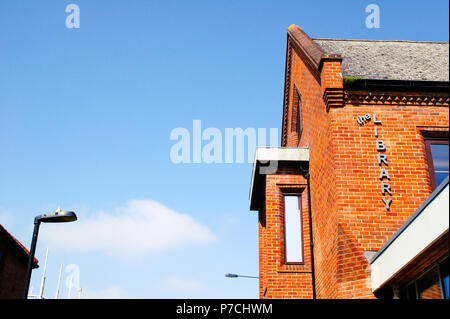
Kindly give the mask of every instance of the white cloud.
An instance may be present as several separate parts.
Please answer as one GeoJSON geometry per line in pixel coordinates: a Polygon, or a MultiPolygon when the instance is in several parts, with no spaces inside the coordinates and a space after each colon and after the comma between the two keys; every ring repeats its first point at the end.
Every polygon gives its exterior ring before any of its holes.
{"type": "MultiPolygon", "coordinates": [[[[105,289],[99,290],[88,290],[90,289],[84,290],[84,288],[81,292],[81,299],[128,299],[129,297],[128,293],[124,290],[119,287],[116,287],[112,286],[114,287],[109,287],[105,289]]],[[[78,291],[77,293],[75,288],[74,291],[71,296],[72,299],[77,298],[78,298],[78,291]]]]}
{"type": "Polygon", "coordinates": [[[175,295],[182,294],[187,296],[191,296],[193,294],[203,293],[207,291],[207,286],[204,282],[194,279],[183,276],[173,275],[169,275],[171,276],[166,276],[162,278],[162,284],[161,286],[163,291],[168,292],[175,295]]]}
{"type": "Polygon", "coordinates": [[[123,207],[118,208],[110,212],[101,212],[90,217],[79,217],[78,221],[65,224],[42,224],[41,237],[51,249],[60,248],[68,252],[101,252],[111,255],[134,256],[179,248],[192,244],[201,244],[213,242],[216,238],[207,226],[203,225],[190,216],[170,209],[157,202],[150,200],[134,200],[129,202],[123,207]]]}

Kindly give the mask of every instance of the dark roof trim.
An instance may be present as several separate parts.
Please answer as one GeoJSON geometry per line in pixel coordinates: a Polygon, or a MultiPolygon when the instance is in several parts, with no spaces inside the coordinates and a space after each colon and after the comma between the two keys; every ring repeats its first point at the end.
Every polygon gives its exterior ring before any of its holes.
{"type": "MultiPolygon", "coordinates": [[[[11,234],[0,224],[0,236],[1,236],[5,237],[8,243],[10,243],[13,248],[15,248],[18,253],[25,263],[27,263],[30,255],[30,253],[15,237],[11,234]]],[[[38,261],[35,257],[33,263],[33,268],[39,268],[38,261]]]]}
{"type": "Polygon", "coordinates": [[[373,264],[378,257],[392,244],[395,240],[422,212],[443,190],[449,183],[449,177],[448,176],[431,194],[422,204],[415,212],[385,244],[381,247],[371,259],[370,264],[373,264]]]}
{"type": "Polygon", "coordinates": [[[379,80],[363,79],[344,77],[343,81],[344,89],[353,90],[371,90],[394,91],[431,91],[448,92],[449,88],[449,82],[427,81],[414,81],[392,80],[379,80]]]}

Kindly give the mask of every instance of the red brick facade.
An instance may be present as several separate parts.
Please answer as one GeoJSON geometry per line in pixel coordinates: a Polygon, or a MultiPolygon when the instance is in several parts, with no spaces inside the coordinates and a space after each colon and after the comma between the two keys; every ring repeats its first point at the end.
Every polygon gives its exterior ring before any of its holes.
{"type": "MultiPolygon", "coordinates": [[[[318,298],[374,298],[370,285],[370,268],[364,252],[376,252],[389,239],[430,194],[432,190],[425,147],[425,138],[431,135],[448,138],[449,124],[449,103],[448,92],[422,91],[350,90],[344,85],[341,68],[342,58],[332,55],[324,55],[300,28],[292,26],[288,32],[282,143],[282,147],[309,147],[310,153],[309,169],[310,173],[316,292],[318,298]],[[301,112],[302,130],[299,138],[296,128],[299,110],[301,112]],[[379,165],[377,154],[385,154],[389,165],[379,165]],[[363,125],[357,124],[357,117],[370,115],[370,119],[363,125]],[[392,195],[386,192],[382,194],[382,183],[388,181],[392,195]],[[387,150],[381,151],[377,150],[377,140],[382,140],[387,150]],[[380,172],[383,167],[390,176],[380,181],[380,172]],[[301,106],[297,106],[297,91],[301,97],[301,106]],[[383,199],[392,201],[388,210],[383,199]],[[381,124],[374,124],[374,114],[381,124]]],[[[280,166],[277,173],[267,176],[263,208],[259,211],[260,298],[312,298],[311,258],[310,254],[306,181],[298,169],[287,164],[280,166]],[[302,195],[302,204],[304,265],[284,265],[283,190],[295,191],[302,195]]]]}
{"type": "Polygon", "coordinates": [[[287,192],[302,195],[306,194],[306,180],[291,167],[281,167],[277,174],[267,176],[266,187],[266,208],[264,217],[264,212],[260,212],[259,224],[260,236],[260,276],[261,280],[260,289],[260,296],[267,298],[283,298],[287,297],[296,298],[299,296],[299,291],[306,298],[312,298],[311,273],[309,247],[309,237],[307,196],[302,196],[301,206],[302,208],[303,242],[305,243],[304,256],[304,265],[284,265],[284,220],[282,212],[283,210],[283,193],[287,192]]]}
{"type": "Polygon", "coordinates": [[[0,267],[0,299],[18,299],[22,297],[24,286],[26,271],[26,265],[21,258],[14,253],[10,247],[8,247],[4,241],[0,241],[0,251],[3,253],[2,260],[0,267]]]}

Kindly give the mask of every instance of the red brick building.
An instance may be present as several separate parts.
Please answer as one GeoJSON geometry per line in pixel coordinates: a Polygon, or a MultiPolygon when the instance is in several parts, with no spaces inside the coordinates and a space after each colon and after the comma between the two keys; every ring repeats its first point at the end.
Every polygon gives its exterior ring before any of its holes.
{"type": "MultiPolygon", "coordinates": [[[[28,259],[30,255],[28,250],[0,224],[0,299],[21,299],[24,292],[24,288],[28,259]]],[[[38,268],[38,261],[35,257],[34,261],[33,268],[38,268]]]]}
{"type": "Polygon", "coordinates": [[[250,209],[259,212],[260,298],[405,298],[448,297],[448,149],[449,127],[449,43],[424,42],[311,39],[298,25],[288,28],[281,148],[257,148],[250,193],[250,209]]]}

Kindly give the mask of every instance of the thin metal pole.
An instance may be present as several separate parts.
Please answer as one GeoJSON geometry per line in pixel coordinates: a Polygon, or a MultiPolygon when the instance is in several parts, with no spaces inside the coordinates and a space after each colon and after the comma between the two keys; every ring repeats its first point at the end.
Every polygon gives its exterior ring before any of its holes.
{"type": "Polygon", "coordinates": [[[259,277],[253,276],[239,275],[238,276],[238,277],[242,277],[249,278],[259,279],[259,277]]]}
{"type": "Polygon", "coordinates": [[[31,245],[30,254],[28,262],[24,288],[23,299],[27,299],[31,276],[32,266],[34,259],[39,229],[40,224],[40,220],[36,218],[35,217],[34,223],[34,227],[31,245]]]}

